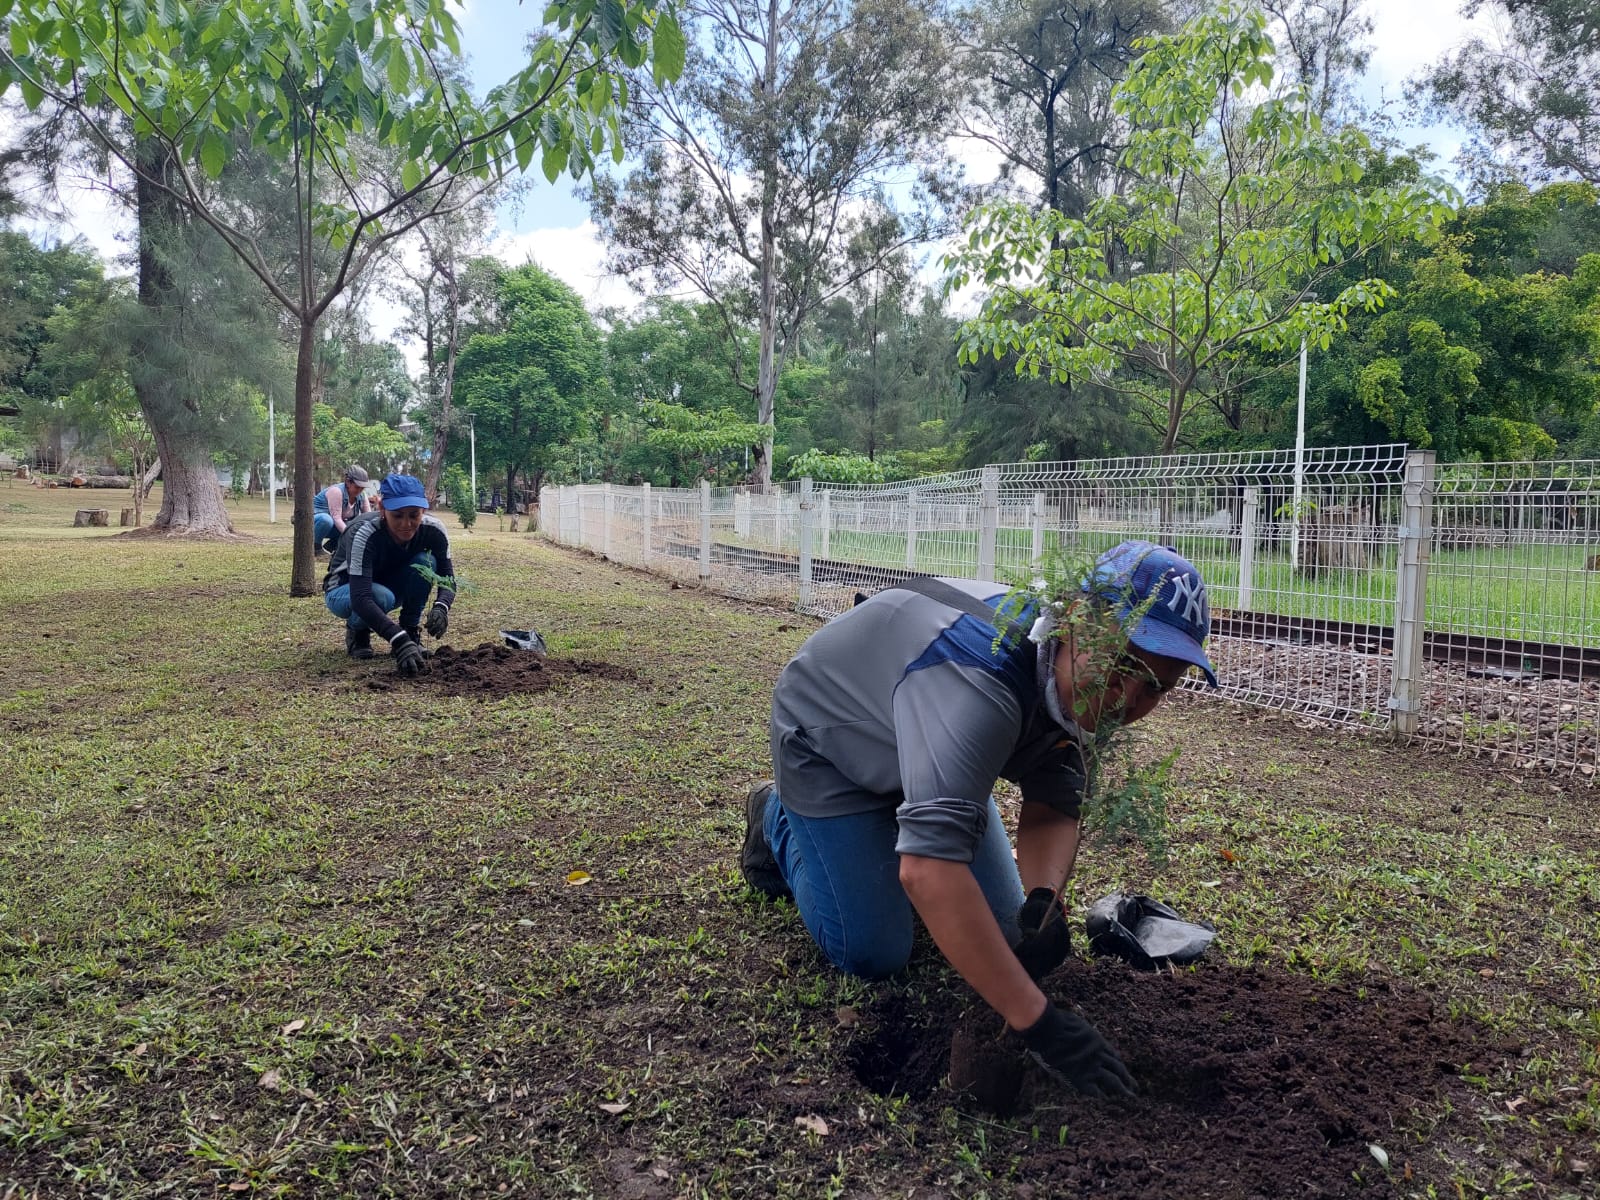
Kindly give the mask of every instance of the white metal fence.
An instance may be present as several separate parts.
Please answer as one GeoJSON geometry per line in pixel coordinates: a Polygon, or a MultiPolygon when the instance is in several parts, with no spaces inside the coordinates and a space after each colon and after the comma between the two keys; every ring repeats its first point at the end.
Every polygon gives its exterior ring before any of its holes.
{"type": "Polygon", "coordinates": [[[1049,549],[1091,554],[1133,536],[1173,545],[1199,566],[1211,586],[1214,653],[1224,696],[1335,722],[1387,727],[1437,743],[1595,774],[1600,737],[1600,539],[1600,462],[1434,465],[1432,455],[1393,445],[1309,450],[1296,510],[1294,453],[1279,451],[996,466],[891,485],[852,487],[799,482],[760,496],[741,489],[625,487],[607,483],[545,488],[540,530],[556,541],[731,594],[786,603],[824,617],[847,609],[856,596],[915,573],[1005,580],[1020,576],[1049,549]]]}

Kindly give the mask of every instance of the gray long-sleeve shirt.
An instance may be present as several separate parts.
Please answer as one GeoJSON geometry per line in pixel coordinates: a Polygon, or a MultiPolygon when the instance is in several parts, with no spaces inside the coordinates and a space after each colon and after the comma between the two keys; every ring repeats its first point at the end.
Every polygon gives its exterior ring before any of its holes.
{"type": "MultiPolygon", "coordinates": [[[[1043,695],[1054,684],[1051,654],[1027,641],[994,649],[996,626],[919,593],[889,588],[814,633],[784,669],[774,691],[770,733],[782,804],[803,816],[824,817],[895,807],[899,826],[898,852],[969,863],[987,820],[988,798],[998,777],[1018,783],[1024,798],[1076,817],[1084,785],[1083,734],[1069,721],[1054,719],[1043,695]]],[[[949,583],[993,607],[1006,593],[1000,584],[950,579],[949,583]]]]}

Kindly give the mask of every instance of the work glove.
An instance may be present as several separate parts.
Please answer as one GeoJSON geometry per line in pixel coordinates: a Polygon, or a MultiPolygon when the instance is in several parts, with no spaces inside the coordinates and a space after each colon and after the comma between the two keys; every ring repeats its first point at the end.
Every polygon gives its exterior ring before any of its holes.
{"type": "Polygon", "coordinates": [[[1015,954],[1033,980],[1037,982],[1060,966],[1071,951],[1070,931],[1065,914],[1055,892],[1051,888],[1039,887],[1030,891],[1018,914],[1021,938],[1015,948],[1015,954]]]}
{"type": "Polygon", "coordinates": [[[390,643],[390,651],[396,662],[396,669],[402,676],[411,677],[428,673],[430,669],[425,651],[414,638],[402,633],[396,636],[390,643]]]}
{"type": "Polygon", "coordinates": [[[1136,1091],[1132,1077],[1111,1046],[1092,1025],[1076,1013],[1048,1003],[1039,1021],[1019,1034],[1029,1054],[1053,1077],[1069,1083],[1082,1094],[1093,1097],[1129,1097],[1136,1091]]]}
{"type": "Polygon", "coordinates": [[[437,602],[431,607],[424,626],[428,634],[436,639],[442,638],[446,633],[448,626],[449,610],[448,606],[441,602],[437,602]]]}

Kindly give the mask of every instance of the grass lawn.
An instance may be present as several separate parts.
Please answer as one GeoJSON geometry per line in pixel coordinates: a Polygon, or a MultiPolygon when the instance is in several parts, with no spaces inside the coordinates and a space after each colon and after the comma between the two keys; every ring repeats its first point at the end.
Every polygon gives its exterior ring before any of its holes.
{"type": "MultiPolygon", "coordinates": [[[[1585,569],[1588,559],[1600,546],[1531,544],[1517,547],[1489,547],[1436,551],[1431,555],[1425,620],[1432,629],[1586,646],[1600,646],[1600,572],[1585,569]]],[[[1214,609],[1244,608],[1272,614],[1383,625],[1393,624],[1398,551],[1394,546],[1375,548],[1367,570],[1327,570],[1313,577],[1291,570],[1286,550],[1257,549],[1249,604],[1239,602],[1240,566],[1237,548],[1226,538],[1184,534],[1176,539],[1177,547],[1201,568],[1211,590],[1214,609]]],[[[943,530],[917,534],[915,569],[939,574],[973,578],[977,571],[977,535],[975,531],[943,530]]],[[[828,553],[833,559],[901,569],[907,567],[904,531],[861,532],[841,528],[830,535],[828,553]]],[[[1006,578],[1025,572],[1032,550],[1028,530],[1004,529],[997,532],[997,573],[1006,578]]],[[[1122,533],[1088,532],[1071,552],[1087,556],[1121,542],[1122,533]]],[[[820,539],[812,550],[821,557],[820,539]]],[[[798,548],[791,533],[791,553],[798,548]]]]}
{"type": "MultiPolygon", "coordinates": [[[[1119,1113],[1063,1095],[1009,1119],[976,1111],[937,1079],[917,1085],[895,1027],[946,1030],[970,995],[925,946],[904,976],[872,986],[837,977],[816,954],[789,905],[759,905],[734,869],[745,787],[765,773],[767,695],[784,661],[814,626],[783,611],[719,599],[526,537],[499,533],[491,516],[457,540],[457,567],[476,589],[461,599],[448,640],[458,647],[491,640],[499,627],[534,625],[555,654],[630,668],[636,680],[577,677],[542,693],[489,700],[447,696],[398,681],[387,659],[346,661],[337,626],[318,601],[288,598],[288,507],[238,506],[239,542],[156,541],[67,529],[85,495],[0,485],[0,1196],[1042,1197],[1088,1190],[1096,1178],[1123,1189],[1100,1194],[1244,1198],[1270,1194],[1233,1172],[1225,1056],[1249,1028],[1221,1034],[1195,1053],[1223,1054],[1212,1091],[1162,1088],[1193,1064],[1151,1060],[1131,1044],[1135,1017],[1106,1005],[1097,988],[1128,988],[1131,971],[1069,962],[1052,994],[1082,1005],[1131,1060],[1148,1096],[1146,1112],[1119,1113]],[[1119,1126],[1172,1127],[1215,1169],[1132,1188],[1141,1163],[1095,1160],[1092,1147],[1119,1126]]],[[[1171,798],[1170,853],[1164,864],[1131,845],[1091,844],[1075,882],[1078,905],[1121,886],[1216,922],[1220,936],[1204,963],[1174,976],[1136,976],[1148,1000],[1219,981],[1297,990],[1309,1015],[1295,1027],[1317,1070],[1334,1072],[1350,1051],[1364,1003],[1375,1013],[1399,999],[1471,1049],[1437,1066],[1451,1081],[1448,1101],[1429,1079],[1370,1124],[1329,1124],[1309,1151],[1332,1165],[1292,1195],[1593,1196],[1600,1175],[1600,838],[1593,790],[1181,696],[1139,729],[1150,751],[1181,746],[1171,798]],[[1316,1013],[1355,1012],[1354,1033],[1316,1013]]],[[[1234,1097],[1271,1148],[1275,1120],[1263,1092],[1234,1097]]]]}

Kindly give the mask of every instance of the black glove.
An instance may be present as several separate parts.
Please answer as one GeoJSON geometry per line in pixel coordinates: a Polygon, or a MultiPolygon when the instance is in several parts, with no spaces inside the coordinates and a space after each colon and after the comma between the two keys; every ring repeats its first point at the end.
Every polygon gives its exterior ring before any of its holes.
{"type": "Polygon", "coordinates": [[[428,634],[436,639],[443,638],[448,628],[449,607],[441,602],[437,602],[431,607],[424,626],[428,634]]]}
{"type": "Polygon", "coordinates": [[[1063,1079],[1085,1095],[1095,1097],[1128,1097],[1136,1091],[1133,1079],[1109,1043],[1082,1016],[1049,1003],[1036,1023],[1020,1034],[1030,1056],[1055,1078],[1063,1079]]]}
{"type": "Polygon", "coordinates": [[[1070,931],[1066,918],[1055,892],[1048,888],[1040,887],[1031,890],[1018,915],[1021,939],[1015,948],[1016,956],[1036,983],[1062,964],[1071,951],[1070,931]]]}
{"type": "Polygon", "coordinates": [[[425,651],[413,638],[402,633],[397,635],[390,643],[390,651],[396,662],[397,671],[403,676],[410,677],[428,673],[430,669],[425,651]]]}

